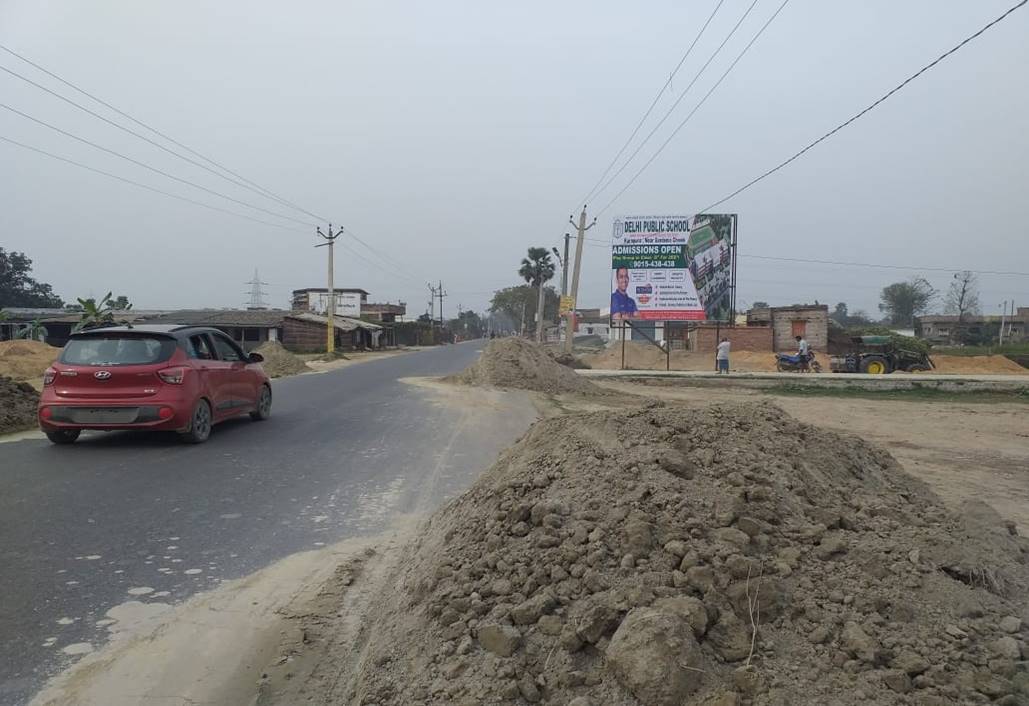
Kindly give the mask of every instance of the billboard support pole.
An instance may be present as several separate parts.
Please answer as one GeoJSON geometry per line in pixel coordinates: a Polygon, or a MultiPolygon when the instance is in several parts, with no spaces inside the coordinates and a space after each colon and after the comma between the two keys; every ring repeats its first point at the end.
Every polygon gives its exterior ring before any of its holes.
{"type": "Polygon", "coordinates": [[[565,350],[566,354],[572,354],[575,323],[575,308],[577,304],[577,299],[580,276],[581,262],[585,232],[594,226],[597,221],[595,217],[588,227],[586,221],[586,208],[584,204],[577,225],[570,215],[569,223],[577,229],[577,236],[574,269],[572,274],[571,295],[573,306],[567,314],[568,322],[566,329],[565,350]]]}
{"type": "Polygon", "coordinates": [[[737,216],[732,216],[732,240],[731,244],[732,258],[731,285],[730,325],[735,327],[736,321],[736,285],[737,241],[737,216]]]}

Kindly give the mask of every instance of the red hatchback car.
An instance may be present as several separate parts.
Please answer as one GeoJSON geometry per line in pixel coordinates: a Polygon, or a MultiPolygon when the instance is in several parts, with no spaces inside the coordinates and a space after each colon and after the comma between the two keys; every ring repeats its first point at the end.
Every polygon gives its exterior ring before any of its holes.
{"type": "Polygon", "coordinates": [[[259,363],[264,359],[258,353],[245,354],[235,342],[217,329],[192,326],[142,326],[109,326],[77,333],[70,338],[57,361],[46,372],[38,412],[39,425],[54,444],[71,444],[83,430],[164,430],[178,432],[185,441],[198,444],[207,440],[213,424],[247,413],[255,420],[264,420],[270,415],[272,395],[269,379],[259,363]]]}

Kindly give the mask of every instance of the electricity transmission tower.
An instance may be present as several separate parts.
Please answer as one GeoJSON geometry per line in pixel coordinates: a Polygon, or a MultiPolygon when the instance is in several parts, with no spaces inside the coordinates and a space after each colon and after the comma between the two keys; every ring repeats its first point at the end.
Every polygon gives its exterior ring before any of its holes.
{"type": "Polygon", "coordinates": [[[265,299],[266,292],[261,288],[269,283],[261,281],[257,268],[255,268],[253,279],[245,283],[251,286],[250,293],[250,298],[245,307],[249,310],[263,310],[268,309],[268,305],[265,299]]]}

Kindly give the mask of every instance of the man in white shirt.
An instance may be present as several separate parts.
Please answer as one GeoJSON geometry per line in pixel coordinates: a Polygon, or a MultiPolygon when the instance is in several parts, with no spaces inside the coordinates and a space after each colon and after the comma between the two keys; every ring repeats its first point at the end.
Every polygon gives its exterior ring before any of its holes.
{"type": "Polygon", "coordinates": [[[719,374],[729,374],[729,357],[731,345],[730,341],[726,338],[723,338],[716,348],[716,357],[717,369],[719,374]]]}
{"type": "Polygon", "coordinates": [[[798,348],[798,354],[801,359],[801,369],[803,373],[809,371],[810,351],[809,345],[806,340],[801,336],[795,336],[798,348]]]}

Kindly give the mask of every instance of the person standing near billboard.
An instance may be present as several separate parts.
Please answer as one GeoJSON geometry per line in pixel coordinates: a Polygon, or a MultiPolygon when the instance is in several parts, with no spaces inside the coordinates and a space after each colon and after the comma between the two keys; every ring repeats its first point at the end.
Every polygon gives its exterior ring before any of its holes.
{"type": "Polygon", "coordinates": [[[628,268],[624,267],[620,267],[616,269],[616,290],[612,293],[611,300],[611,314],[612,318],[618,320],[634,318],[637,316],[638,308],[636,301],[628,294],[627,290],[629,282],[629,275],[628,268]]]}
{"type": "Polygon", "coordinates": [[[729,374],[729,359],[731,344],[727,338],[722,338],[716,349],[716,356],[717,370],[718,374],[729,374]]]}

